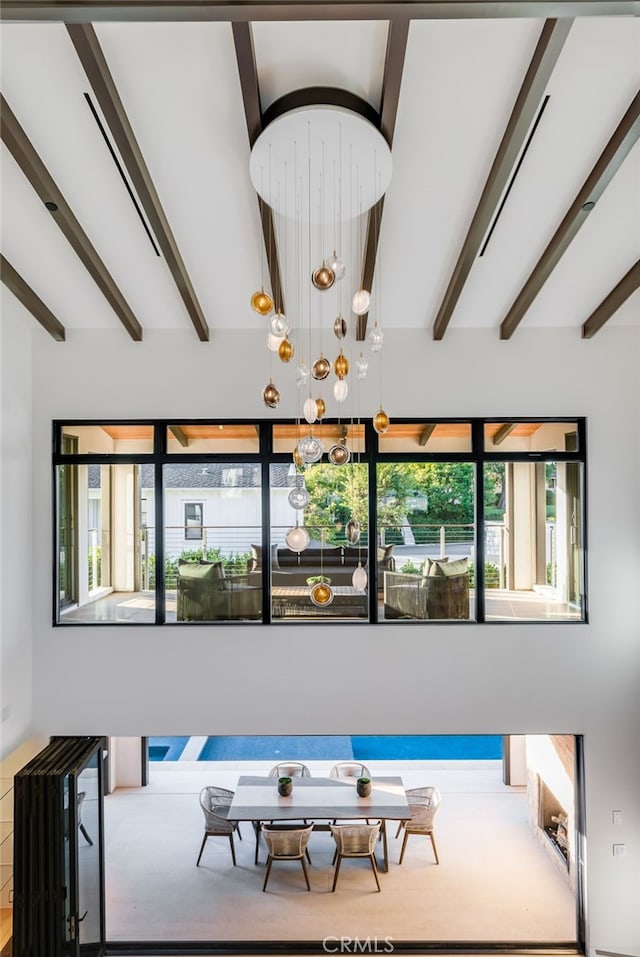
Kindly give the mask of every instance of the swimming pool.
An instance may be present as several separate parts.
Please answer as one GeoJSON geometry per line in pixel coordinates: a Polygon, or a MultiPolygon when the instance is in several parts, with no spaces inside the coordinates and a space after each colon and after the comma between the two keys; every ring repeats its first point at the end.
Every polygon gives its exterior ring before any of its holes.
{"type": "MultiPolygon", "coordinates": [[[[326,736],[209,736],[198,757],[198,761],[287,760],[328,760],[339,761],[353,759],[362,761],[379,760],[500,760],[502,756],[502,735],[418,735],[326,736]]],[[[178,760],[189,738],[149,738],[150,760],[178,760]],[[163,757],[159,751],[172,741],[183,743],[169,749],[163,757]],[[157,748],[158,758],[151,753],[157,748]]]]}

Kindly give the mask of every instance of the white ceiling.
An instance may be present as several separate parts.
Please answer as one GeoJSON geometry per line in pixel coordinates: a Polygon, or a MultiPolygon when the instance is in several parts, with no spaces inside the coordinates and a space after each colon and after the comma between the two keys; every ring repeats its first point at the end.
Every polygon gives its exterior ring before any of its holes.
{"type": "MultiPolygon", "coordinates": [[[[212,334],[226,328],[260,330],[265,322],[250,309],[249,300],[266,270],[256,197],[249,178],[249,141],[230,22],[97,22],[94,28],[212,334]]],[[[393,145],[394,172],[385,203],[371,316],[389,328],[408,327],[429,334],[542,28],[544,19],[414,19],[410,25],[393,145]]],[[[576,18],[547,87],[548,104],[484,256],[476,259],[448,329],[475,327],[497,329],[640,87],[640,20],[626,16],[576,18]]],[[[165,261],[154,253],[82,94],[89,92],[97,103],[64,24],[6,22],[2,24],[2,93],[145,330],[179,328],[196,335],[165,261]]],[[[523,327],[571,326],[575,331],[640,257],[640,146],[636,143],[524,318],[523,327]]],[[[262,109],[287,92],[314,85],[346,87],[379,110],[388,21],[256,22],[252,26],[262,109]]],[[[2,253],[67,329],[121,328],[117,317],[78,259],[4,144],[2,148],[2,253]]],[[[610,320],[610,324],[640,324],[640,292],[636,291],[610,320]]],[[[349,229],[343,255],[358,259],[359,241],[349,229]]],[[[289,292],[288,312],[294,320],[299,292],[289,292]]]]}

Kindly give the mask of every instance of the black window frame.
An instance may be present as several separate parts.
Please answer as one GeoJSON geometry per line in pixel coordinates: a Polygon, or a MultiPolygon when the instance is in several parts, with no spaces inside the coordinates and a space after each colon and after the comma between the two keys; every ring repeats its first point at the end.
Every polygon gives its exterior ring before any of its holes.
{"type": "MultiPolygon", "coordinates": [[[[487,625],[580,625],[589,623],[588,595],[587,459],[587,417],[574,415],[530,416],[456,417],[401,416],[392,418],[395,424],[419,425],[467,423],[471,425],[471,450],[463,452],[419,452],[379,451],[379,437],[370,421],[360,422],[365,428],[364,450],[358,453],[358,461],[368,466],[369,486],[369,530],[377,530],[377,465],[382,462],[472,462],[475,466],[475,527],[476,555],[475,616],[468,620],[402,621],[402,628],[444,625],[482,626],[487,625]],[[579,462],[583,476],[582,515],[582,577],[584,590],[581,617],[571,619],[502,621],[498,619],[485,620],[484,550],[484,465],[488,462],[579,462]],[[483,426],[490,423],[533,423],[566,423],[576,427],[577,451],[486,451],[483,426]]],[[[58,518],[57,473],[59,465],[118,464],[152,465],[154,469],[156,568],[156,599],[155,622],[122,622],[131,627],[166,625],[173,627],[210,627],[248,624],[254,626],[271,625],[271,592],[270,569],[266,566],[262,575],[263,613],[260,622],[166,622],[163,465],[185,463],[205,465],[213,460],[233,464],[248,462],[260,464],[262,479],[262,554],[268,554],[271,523],[269,472],[272,463],[292,461],[290,452],[273,452],[273,426],[299,424],[295,418],[263,419],[251,422],[259,434],[258,452],[167,452],[167,428],[177,420],[173,417],[158,419],[95,419],[65,418],[52,421],[53,567],[52,624],[57,627],[95,626],[121,624],[111,621],[79,622],[60,620],[58,588],[58,518]],[[154,430],[153,453],[66,453],[61,449],[64,426],[151,425],[154,430]]],[[[370,625],[399,626],[393,621],[379,620],[377,562],[370,562],[369,599],[369,620],[348,622],[362,626],[370,625]]],[[[181,425],[246,426],[247,418],[225,418],[180,419],[181,425]]],[[[304,622],[312,626],[327,624],[327,619],[304,622]]],[[[324,419],[323,424],[338,424],[338,419],[324,419]]],[[[278,623],[287,628],[289,622],[279,619],[278,623]]]]}

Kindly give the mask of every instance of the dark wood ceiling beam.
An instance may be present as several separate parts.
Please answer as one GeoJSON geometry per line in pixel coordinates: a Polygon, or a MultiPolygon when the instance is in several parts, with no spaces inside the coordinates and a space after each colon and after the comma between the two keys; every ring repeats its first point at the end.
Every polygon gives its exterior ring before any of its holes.
{"type": "Polygon", "coordinates": [[[500,445],[516,428],[516,423],[505,423],[497,430],[493,438],[493,445],[496,446],[500,445]]]}
{"type": "MultiPolygon", "coordinates": [[[[392,147],[410,24],[410,19],[401,17],[390,21],[388,29],[387,42],[382,84],[379,127],[390,148],[392,147]]],[[[384,195],[369,212],[367,222],[361,283],[361,289],[372,291],[384,202],[384,195]]],[[[356,330],[356,341],[363,341],[366,336],[368,313],[357,317],[356,330]]]]}
{"type": "MultiPolygon", "coordinates": [[[[361,288],[372,292],[382,216],[384,205],[384,195],[368,212],[361,282],[361,288]]],[[[356,329],[356,341],[364,341],[366,337],[368,313],[357,316],[356,329]]]]}
{"type": "Polygon", "coordinates": [[[542,100],[549,81],[572,24],[571,20],[554,20],[545,23],[518,95],[473,217],[433,325],[433,338],[438,341],[443,338],[465,285],[483,240],[487,232],[542,100]]]}
{"type": "Polygon", "coordinates": [[[4,284],[16,297],[51,336],[57,341],[65,341],[65,328],[51,311],[2,254],[0,254],[0,278],[4,284]]]}
{"type": "Polygon", "coordinates": [[[418,440],[418,444],[421,446],[426,446],[431,436],[437,427],[437,423],[427,423],[421,433],[418,440]]]}
{"type": "Polygon", "coordinates": [[[629,270],[587,319],[582,326],[582,339],[591,339],[616,312],[620,307],[640,286],[640,259],[629,270]]]}
{"type": "Polygon", "coordinates": [[[0,136],[43,203],[47,204],[54,220],[96,283],[132,339],[142,341],[142,328],[117,285],[85,232],[4,98],[0,93],[0,136]]]}
{"type": "Polygon", "coordinates": [[[0,19],[26,21],[52,21],[70,23],[109,22],[142,22],[309,21],[335,20],[340,21],[385,20],[402,17],[419,20],[510,18],[527,18],[607,16],[638,16],[638,0],[360,0],[333,0],[327,3],[322,0],[298,0],[260,3],[249,0],[4,0],[0,10],[0,19]]]}
{"type": "Polygon", "coordinates": [[[201,341],[209,341],[209,328],[187,271],[177,243],[173,234],[146,164],[94,30],[90,24],[67,24],[67,30],[111,132],[127,170],[197,334],[201,341]]]}
{"type": "Polygon", "coordinates": [[[509,339],[587,218],[589,213],[601,196],[640,135],[640,91],[634,98],[622,119],[576,197],[500,326],[500,339],[505,340],[509,339]]]}
{"type": "MultiPolygon", "coordinates": [[[[232,23],[232,29],[250,148],[251,149],[264,127],[260,98],[259,84],[252,33],[250,23],[241,21],[232,23]]],[[[285,312],[284,299],[272,208],[258,195],[258,202],[264,246],[270,280],[271,293],[276,311],[285,312]]]]}
{"type": "Polygon", "coordinates": [[[182,447],[188,447],[189,443],[189,440],[184,431],[180,426],[171,425],[168,426],[168,430],[174,437],[182,447]]]}

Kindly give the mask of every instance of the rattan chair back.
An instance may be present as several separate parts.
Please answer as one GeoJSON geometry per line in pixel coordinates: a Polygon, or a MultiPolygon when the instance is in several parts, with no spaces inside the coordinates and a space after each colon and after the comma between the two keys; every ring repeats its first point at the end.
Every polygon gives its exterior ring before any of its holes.
{"type": "Polygon", "coordinates": [[[283,762],[275,765],[269,772],[269,777],[280,777],[284,776],[295,777],[310,777],[311,773],[308,767],[304,764],[300,762],[283,762]]]}
{"type": "Polygon", "coordinates": [[[313,824],[298,828],[284,828],[273,825],[262,824],[262,830],[263,836],[270,856],[275,859],[288,860],[295,860],[301,858],[304,854],[313,829],[313,824]]]}
{"type": "Polygon", "coordinates": [[[346,777],[350,778],[371,777],[371,774],[367,766],[358,762],[338,762],[330,770],[329,777],[334,778],[342,778],[346,777]]]}
{"type": "Polygon", "coordinates": [[[330,825],[331,831],[336,843],[338,853],[343,857],[368,857],[373,853],[381,824],[377,822],[373,824],[362,824],[330,825]]]}

